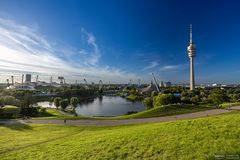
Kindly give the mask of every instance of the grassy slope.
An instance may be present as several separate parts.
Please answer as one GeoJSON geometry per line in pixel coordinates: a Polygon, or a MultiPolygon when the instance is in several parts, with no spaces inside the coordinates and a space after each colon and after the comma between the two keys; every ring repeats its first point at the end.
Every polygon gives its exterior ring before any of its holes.
{"type": "MultiPolygon", "coordinates": [[[[51,119],[56,119],[60,118],[58,119],[64,118],[67,116],[61,113],[61,112],[56,109],[51,108],[47,108],[46,111],[47,112],[41,113],[40,113],[39,117],[35,118],[38,119],[46,119],[44,118],[51,119]]],[[[35,119],[34,117],[33,119],[35,119]]]]}
{"type": "Polygon", "coordinates": [[[240,102],[229,102],[221,104],[221,106],[222,108],[226,108],[234,106],[239,106],[240,104],[240,102]]]}
{"type": "Polygon", "coordinates": [[[158,117],[163,116],[174,115],[188,113],[194,112],[201,111],[209,109],[212,109],[209,107],[201,106],[183,105],[170,105],[172,106],[164,107],[156,107],[152,109],[141,112],[139,112],[135,114],[120,116],[116,117],[112,117],[112,119],[122,119],[139,118],[143,118],[158,117]]]}
{"type": "Polygon", "coordinates": [[[46,125],[14,126],[0,126],[0,159],[74,159],[148,159],[208,159],[214,159],[214,155],[219,154],[240,154],[240,111],[234,113],[221,115],[214,117],[202,118],[194,120],[188,120],[164,123],[158,123],[112,127],[84,127],[66,126],[46,125]],[[16,151],[10,151],[14,147],[16,151]]]}
{"type": "Polygon", "coordinates": [[[135,114],[127,115],[112,117],[99,117],[81,116],[75,117],[71,116],[67,116],[60,113],[57,110],[53,109],[47,109],[48,114],[45,114],[49,116],[44,116],[32,119],[123,119],[142,118],[146,118],[163,116],[174,115],[188,113],[206,110],[208,109],[212,109],[209,107],[201,106],[183,105],[171,105],[166,108],[162,107],[158,107],[148,110],[141,112],[139,112],[135,114]]]}

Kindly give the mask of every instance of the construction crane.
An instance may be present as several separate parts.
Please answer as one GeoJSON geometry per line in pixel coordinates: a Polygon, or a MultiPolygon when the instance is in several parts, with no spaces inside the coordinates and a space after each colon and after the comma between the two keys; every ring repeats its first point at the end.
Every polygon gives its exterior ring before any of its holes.
{"type": "Polygon", "coordinates": [[[160,93],[160,90],[155,77],[153,72],[152,74],[156,88],[159,93],[160,93]]]}

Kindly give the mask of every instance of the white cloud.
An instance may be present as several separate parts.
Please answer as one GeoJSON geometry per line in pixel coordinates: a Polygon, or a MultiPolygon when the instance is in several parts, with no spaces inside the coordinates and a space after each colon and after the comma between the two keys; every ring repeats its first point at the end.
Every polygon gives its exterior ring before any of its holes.
{"type": "Polygon", "coordinates": [[[187,66],[185,65],[187,64],[180,64],[178,65],[170,65],[162,66],[160,69],[160,71],[165,71],[176,70],[182,69],[187,66]]]}
{"type": "MultiPolygon", "coordinates": [[[[51,44],[44,36],[40,34],[38,30],[25,26],[16,24],[14,21],[9,20],[0,18],[0,68],[1,72],[0,81],[5,82],[6,77],[13,74],[17,77],[21,77],[21,74],[28,73],[33,73],[41,75],[44,77],[52,75],[56,76],[61,75],[66,76],[67,80],[75,81],[75,79],[83,78],[87,78],[91,81],[97,82],[100,78],[104,81],[110,81],[118,83],[128,81],[129,78],[138,78],[135,74],[126,72],[116,68],[98,66],[98,62],[100,61],[101,55],[95,36],[84,29],[82,29],[82,33],[86,36],[86,40],[89,47],[88,49],[76,49],[72,47],[59,48],[56,44],[51,44]],[[73,54],[79,55],[79,58],[83,58],[83,60],[76,61],[72,62],[68,56],[73,54]]],[[[43,80],[48,80],[49,78],[41,79],[43,80]]]]}
{"type": "Polygon", "coordinates": [[[152,61],[150,64],[142,69],[143,71],[151,69],[159,65],[160,64],[156,61],[152,61]]]}
{"type": "MultiPolygon", "coordinates": [[[[88,45],[91,47],[90,54],[91,55],[87,54],[88,56],[85,60],[85,64],[96,65],[99,61],[101,57],[100,51],[98,45],[97,45],[95,36],[91,33],[87,32],[83,27],[81,30],[84,35],[86,36],[88,45]]],[[[80,53],[84,55],[86,55],[87,51],[82,49],[81,51],[80,49],[80,53]]]]}

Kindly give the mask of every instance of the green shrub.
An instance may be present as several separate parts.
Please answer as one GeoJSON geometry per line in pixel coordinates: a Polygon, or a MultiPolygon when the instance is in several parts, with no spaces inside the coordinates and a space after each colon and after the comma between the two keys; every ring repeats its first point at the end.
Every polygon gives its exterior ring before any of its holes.
{"type": "Polygon", "coordinates": [[[158,95],[158,92],[154,91],[151,92],[151,97],[154,97],[158,95]]]}
{"type": "Polygon", "coordinates": [[[153,100],[153,103],[154,107],[165,105],[169,104],[174,103],[174,96],[170,94],[160,94],[162,95],[155,96],[153,100]]]}
{"type": "Polygon", "coordinates": [[[214,93],[208,96],[209,103],[210,101],[211,103],[216,105],[219,106],[219,104],[224,103],[222,102],[226,101],[226,97],[222,94],[218,93],[214,93]]]}
{"type": "Polygon", "coordinates": [[[40,112],[46,112],[46,108],[40,108],[40,112]]]}
{"type": "Polygon", "coordinates": [[[144,106],[148,109],[154,108],[153,107],[153,101],[151,97],[146,97],[143,101],[144,106]]]}
{"type": "Polygon", "coordinates": [[[5,106],[1,109],[3,109],[2,113],[7,117],[17,117],[18,116],[20,112],[20,108],[19,107],[7,105],[8,106],[5,106]]]}

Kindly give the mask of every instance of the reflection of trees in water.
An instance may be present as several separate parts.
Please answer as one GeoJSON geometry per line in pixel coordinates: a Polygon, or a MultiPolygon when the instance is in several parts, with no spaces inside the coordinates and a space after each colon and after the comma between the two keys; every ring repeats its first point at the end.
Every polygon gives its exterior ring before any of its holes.
{"type": "Polygon", "coordinates": [[[103,96],[98,96],[99,101],[101,104],[103,100],[103,96]]]}

